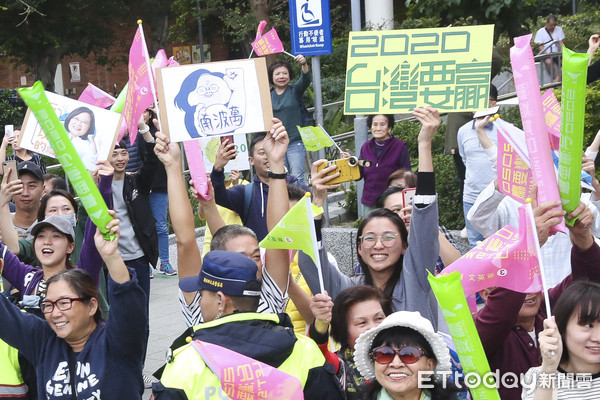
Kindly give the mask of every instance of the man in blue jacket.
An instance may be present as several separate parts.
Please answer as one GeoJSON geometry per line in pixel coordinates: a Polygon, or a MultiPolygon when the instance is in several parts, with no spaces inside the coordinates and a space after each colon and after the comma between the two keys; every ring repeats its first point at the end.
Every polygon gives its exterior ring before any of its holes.
{"type": "MultiPolygon", "coordinates": [[[[225,142],[220,145],[210,177],[214,190],[217,204],[234,211],[239,215],[244,225],[255,232],[259,243],[268,233],[266,222],[266,212],[269,189],[269,182],[273,174],[270,170],[263,144],[266,133],[263,132],[255,135],[252,139],[249,149],[249,162],[255,169],[256,174],[251,184],[247,185],[238,185],[226,190],[225,183],[224,168],[228,161],[236,157],[237,153],[234,144],[225,142]]],[[[310,191],[306,185],[298,182],[296,177],[286,174],[287,183],[297,184],[306,191],[310,191]]]]}

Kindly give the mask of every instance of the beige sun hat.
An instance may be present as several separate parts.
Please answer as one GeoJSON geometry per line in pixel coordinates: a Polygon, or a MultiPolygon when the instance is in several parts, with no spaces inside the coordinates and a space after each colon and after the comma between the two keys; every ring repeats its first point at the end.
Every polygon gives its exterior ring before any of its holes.
{"type": "Polygon", "coordinates": [[[374,367],[374,363],[370,355],[371,347],[375,337],[382,331],[394,327],[406,327],[414,330],[421,334],[427,341],[432,349],[437,363],[433,371],[451,371],[451,366],[449,350],[442,336],[435,332],[430,321],[425,318],[418,312],[402,311],[398,311],[390,315],[383,320],[380,325],[362,333],[356,341],[354,355],[354,360],[357,367],[362,376],[369,380],[375,379],[374,367]]]}

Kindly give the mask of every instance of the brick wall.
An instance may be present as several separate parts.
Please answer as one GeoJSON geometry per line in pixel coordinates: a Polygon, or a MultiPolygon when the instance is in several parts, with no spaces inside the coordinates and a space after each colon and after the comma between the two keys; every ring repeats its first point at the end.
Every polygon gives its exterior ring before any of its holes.
{"type": "MultiPolygon", "coordinates": [[[[113,45],[109,50],[110,58],[119,58],[123,60],[110,65],[100,65],[96,63],[94,54],[90,55],[87,60],[79,56],[67,56],[61,59],[63,83],[65,90],[70,94],[60,93],[72,98],[77,99],[89,81],[114,96],[121,91],[128,80],[127,63],[130,42],[133,38],[136,27],[127,28],[121,28],[118,37],[132,39],[124,40],[126,46],[113,45]],[[79,82],[71,82],[71,76],[69,66],[69,62],[79,62],[81,78],[79,82]]],[[[10,64],[0,58],[0,89],[13,89],[26,86],[31,86],[34,82],[33,75],[26,73],[27,66],[10,64]],[[21,85],[21,76],[25,76],[26,82],[21,85]]],[[[217,38],[211,45],[211,61],[218,61],[228,59],[229,48],[223,44],[221,38],[217,38]]],[[[167,56],[171,57],[173,44],[170,44],[166,50],[167,56]]],[[[148,38],[149,29],[145,23],[144,27],[146,36],[148,38]]],[[[175,44],[176,45],[190,45],[195,43],[175,44]]]]}

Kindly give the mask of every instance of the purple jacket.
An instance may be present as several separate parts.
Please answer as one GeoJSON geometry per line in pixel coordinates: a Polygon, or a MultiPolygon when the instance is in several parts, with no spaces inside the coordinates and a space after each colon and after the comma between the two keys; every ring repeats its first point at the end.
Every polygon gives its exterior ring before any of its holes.
{"type": "Polygon", "coordinates": [[[385,147],[379,158],[376,157],[374,149],[376,145],[375,139],[371,139],[363,145],[360,154],[360,159],[368,160],[372,162],[372,166],[363,169],[364,177],[364,188],[361,203],[368,206],[373,207],[376,199],[386,188],[386,182],[388,177],[394,172],[399,169],[404,169],[411,170],[410,154],[405,142],[399,139],[393,137],[383,142],[385,147]]]}
{"type": "MultiPolygon", "coordinates": [[[[526,330],[517,324],[517,317],[526,295],[503,288],[496,288],[490,295],[485,305],[476,316],[475,323],[492,371],[499,369],[501,375],[507,372],[512,372],[516,374],[518,379],[527,372],[529,368],[541,365],[541,353],[526,330]]],[[[558,298],[562,293],[574,280],[585,279],[600,283],[600,248],[595,242],[590,249],[583,251],[575,246],[572,247],[571,256],[572,274],[567,276],[560,284],[549,290],[549,295],[551,306],[555,305],[558,298]]],[[[500,397],[504,400],[521,400],[521,387],[518,383],[515,388],[507,388],[500,385],[499,391],[500,397]]],[[[543,329],[543,321],[546,317],[546,311],[543,303],[536,317],[535,324],[536,337],[543,329]]],[[[507,385],[512,386],[512,382],[507,380],[507,385]]]]}
{"type": "MultiPolygon", "coordinates": [[[[43,278],[43,271],[41,267],[33,266],[23,263],[13,254],[7,250],[4,260],[4,269],[2,272],[2,276],[15,286],[22,295],[28,295],[35,294],[37,286],[43,278]]],[[[83,242],[79,260],[78,267],[88,272],[97,284],[98,284],[103,261],[95,246],[94,235],[96,231],[96,227],[88,217],[85,228],[83,242]]],[[[112,198],[112,175],[110,176],[102,176],[99,185],[99,189],[102,196],[106,201],[112,198]]],[[[0,244],[0,255],[4,250],[4,244],[0,244]]]]}

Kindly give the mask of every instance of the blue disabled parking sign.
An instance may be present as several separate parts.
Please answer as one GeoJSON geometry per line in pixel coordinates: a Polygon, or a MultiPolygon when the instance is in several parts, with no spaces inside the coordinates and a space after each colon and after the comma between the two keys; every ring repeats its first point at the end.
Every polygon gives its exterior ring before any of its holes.
{"type": "Polygon", "coordinates": [[[289,5],[291,34],[292,52],[295,55],[301,54],[305,56],[322,55],[331,54],[332,50],[330,17],[329,0],[290,0],[289,5]]]}

